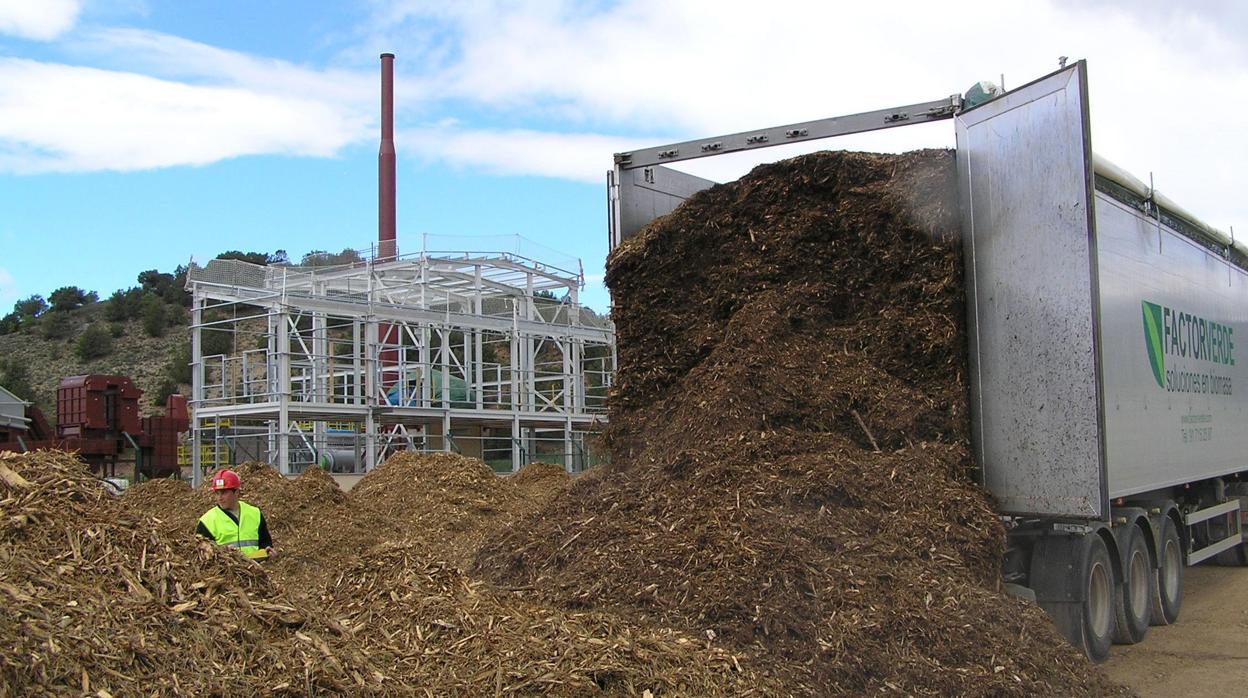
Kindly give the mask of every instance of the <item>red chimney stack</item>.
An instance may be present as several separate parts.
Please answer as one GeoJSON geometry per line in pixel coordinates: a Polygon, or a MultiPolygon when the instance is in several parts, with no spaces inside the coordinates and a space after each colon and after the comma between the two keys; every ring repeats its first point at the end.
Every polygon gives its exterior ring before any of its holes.
{"type": "Polygon", "coordinates": [[[378,257],[380,261],[391,261],[397,256],[396,240],[396,156],[393,137],[393,65],[395,56],[391,53],[382,53],[381,58],[381,137],[379,156],[379,240],[378,257]]]}

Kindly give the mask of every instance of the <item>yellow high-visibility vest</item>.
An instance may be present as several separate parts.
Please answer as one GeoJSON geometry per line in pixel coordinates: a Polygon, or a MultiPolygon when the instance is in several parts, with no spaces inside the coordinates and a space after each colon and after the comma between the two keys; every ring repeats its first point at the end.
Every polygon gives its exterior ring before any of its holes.
{"type": "Polygon", "coordinates": [[[218,506],[207,511],[199,520],[209,531],[218,545],[236,548],[249,557],[259,557],[259,534],[261,513],[259,509],[245,502],[239,500],[239,519],[237,523],[222,509],[218,506]]]}

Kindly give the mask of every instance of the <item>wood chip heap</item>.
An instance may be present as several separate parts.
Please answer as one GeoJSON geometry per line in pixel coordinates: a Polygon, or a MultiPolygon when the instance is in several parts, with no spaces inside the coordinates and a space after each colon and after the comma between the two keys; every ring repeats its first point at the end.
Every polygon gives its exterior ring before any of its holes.
{"type": "Polygon", "coordinates": [[[153,519],[126,506],[103,487],[77,458],[54,451],[17,455],[3,451],[0,460],[0,624],[0,640],[7,649],[0,656],[0,692],[16,695],[236,695],[387,692],[386,682],[361,647],[326,614],[286,595],[258,565],[189,534],[166,536],[153,519]]]}
{"type": "Polygon", "coordinates": [[[534,588],[533,595],[570,609],[614,609],[631,617],[721,639],[796,694],[1029,695],[1101,695],[1119,690],[1058,636],[1040,609],[1005,596],[998,588],[1004,533],[987,496],[970,482],[964,315],[953,154],[943,150],[896,156],[829,151],[760,167],[741,180],[701,192],[621,245],[607,263],[618,342],[619,367],[609,429],[613,466],[577,480],[567,497],[483,547],[475,571],[496,584],[534,588]]]}
{"type": "MultiPolygon", "coordinates": [[[[457,556],[472,555],[481,535],[494,534],[541,501],[521,498],[507,479],[482,475],[482,462],[451,455],[397,456],[358,483],[364,495],[344,494],[324,472],[315,469],[288,481],[263,464],[240,465],[244,497],[264,510],[282,554],[263,567],[194,536],[195,519],[214,502],[211,493],[172,481],[143,482],[117,498],[74,457],[54,451],[20,455],[0,452],[0,638],[11,650],[0,657],[0,695],[341,695],[770,696],[784,692],[780,684],[740,665],[735,655],[704,637],[603,613],[569,611],[473,580],[447,559],[446,551],[463,546],[457,556]]],[[[547,475],[525,478],[545,483],[548,497],[558,490],[547,475]]]]}

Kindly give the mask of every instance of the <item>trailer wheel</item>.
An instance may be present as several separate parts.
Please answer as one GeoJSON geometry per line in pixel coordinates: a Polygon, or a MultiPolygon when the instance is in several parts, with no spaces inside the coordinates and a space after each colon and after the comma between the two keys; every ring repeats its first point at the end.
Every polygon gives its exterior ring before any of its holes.
{"type": "Polygon", "coordinates": [[[1113,567],[1105,542],[1097,534],[1089,534],[1083,567],[1084,599],[1082,606],[1084,645],[1090,659],[1098,663],[1108,659],[1116,623],[1114,605],[1116,583],[1113,567]]]}
{"type": "Polygon", "coordinates": [[[1096,531],[1081,535],[1055,535],[1041,536],[1033,548],[1029,576],[1038,603],[1052,618],[1059,633],[1075,646],[1080,647],[1093,662],[1101,662],[1108,659],[1116,622],[1114,604],[1116,582],[1114,568],[1106,541],[1096,531]]]}
{"type": "Polygon", "coordinates": [[[1215,560],[1220,566],[1248,566],[1248,543],[1242,543],[1217,554],[1215,560]]]}
{"type": "Polygon", "coordinates": [[[1152,625],[1168,625],[1177,621],[1182,603],[1184,564],[1182,545],[1174,521],[1164,515],[1160,520],[1160,542],[1158,548],[1158,561],[1150,621],[1152,625]]]}
{"type": "MultiPolygon", "coordinates": [[[[1216,557],[1216,561],[1223,566],[1248,566],[1248,540],[1221,552],[1216,557]]],[[[1229,483],[1227,487],[1227,494],[1232,498],[1239,498],[1241,502],[1241,510],[1227,516],[1226,530],[1230,531],[1235,529],[1239,523],[1236,519],[1241,516],[1243,510],[1248,510],[1248,502],[1244,502],[1244,497],[1248,496],[1248,483],[1229,483]]],[[[1243,529],[1242,525],[1237,528],[1243,529]]]]}
{"type": "Polygon", "coordinates": [[[1156,576],[1142,530],[1137,526],[1131,526],[1124,536],[1123,577],[1116,589],[1114,605],[1116,622],[1113,640],[1119,644],[1135,644],[1143,639],[1149,627],[1156,576]]]}

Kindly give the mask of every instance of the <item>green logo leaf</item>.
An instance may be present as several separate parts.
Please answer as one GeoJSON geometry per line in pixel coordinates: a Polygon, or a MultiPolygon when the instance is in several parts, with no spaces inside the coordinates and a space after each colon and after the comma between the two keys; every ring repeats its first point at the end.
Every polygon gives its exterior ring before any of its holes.
{"type": "Polygon", "coordinates": [[[1164,361],[1162,332],[1162,310],[1161,306],[1142,300],[1143,323],[1146,346],[1153,375],[1159,386],[1164,388],[1164,361]]]}

